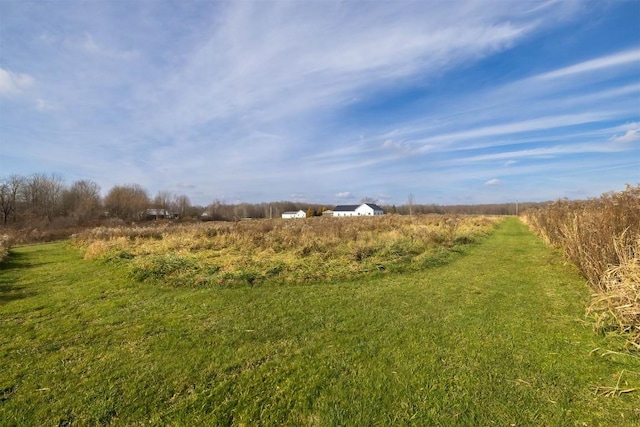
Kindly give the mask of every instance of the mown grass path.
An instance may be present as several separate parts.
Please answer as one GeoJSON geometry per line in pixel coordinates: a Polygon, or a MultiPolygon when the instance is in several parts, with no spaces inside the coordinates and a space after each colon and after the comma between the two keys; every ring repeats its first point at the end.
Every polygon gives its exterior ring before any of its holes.
{"type": "Polygon", "coordinates": [[[608,397],[605,393],[640,388],[640,360],[632,355],[606,353],[607,340],[594,334],[583,314],[590,292],[575,270],[530,233],[517,219],[508,219],[483,243],[470,247],[446,265],[408,274],[382,274],[341,283],[252,287],[183,289],[132,282],[117,265],[83,261],[79,252],[62,243],[15,248],[0,272],[0,425],[320,425],[551,426],[640,425],[640,390],[608,397]]]}

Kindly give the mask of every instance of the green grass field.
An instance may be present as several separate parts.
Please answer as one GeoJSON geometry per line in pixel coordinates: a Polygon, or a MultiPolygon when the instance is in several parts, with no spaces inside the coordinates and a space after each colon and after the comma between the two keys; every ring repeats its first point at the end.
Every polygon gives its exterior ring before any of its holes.
{"type": "Polygon", "coordinates": [[[590,291],[584,279],[515,218],[506,220],[491,236],[452,255],[444,265],[402,273],[361,275],[351,280],[309,284],[184,288],[136,282],[118,264],[83,260],[82,253],[65,242],[14,248],[0,270],[0,425],[266,425],[375,426],[410,425],[445,426],[611,426],[640,425],[640,358],[630,353],[616,353],[618,342],[595,334],[584,314],[590,291]]]}

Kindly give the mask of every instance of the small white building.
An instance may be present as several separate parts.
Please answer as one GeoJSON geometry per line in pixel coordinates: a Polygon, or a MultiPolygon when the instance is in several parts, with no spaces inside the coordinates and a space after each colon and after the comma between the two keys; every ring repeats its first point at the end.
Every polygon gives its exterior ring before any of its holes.
{"type": "Polygon", "coordinates": [[[333,211],[333,217],[354,216],[372,216],[383,215],[384,211],[378,205],[371,203],[364,203],[360,205],[341,205],[337,206],[333,211]]]}
{"type": "Polygon", "coordinates": [[[306,218],[306,213],[303,209],[298,211],[287,211],[282,214],[282,218],[285,219],[302,218],[306,218]]]}

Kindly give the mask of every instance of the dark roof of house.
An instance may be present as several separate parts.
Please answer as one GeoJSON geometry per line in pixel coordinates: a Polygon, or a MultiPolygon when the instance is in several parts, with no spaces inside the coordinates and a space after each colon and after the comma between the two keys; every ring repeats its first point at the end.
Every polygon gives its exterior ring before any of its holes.
{"type": "Polygon", "coordinates": [[[375,210],[379,210],[382,211],[383,209],[376,204],[370,203],[364,203],[368,206],[375,210]]]}
{"type": "Polygon", "coordinates": [[[344,211],[354,211],[361,205],[337,205],[333,211],[341,212],[344,211]]]}
{"type": "MultiPolygon", "coordinates": [[[[359,207],[363,205],[361,204],[359,205],[339,205],[333,210],[336,211],[340,212],[349,211],[354,211],[359,207]]],[[[364,205],[366,205],[370,207],[375,210],[379,210],[382,211],[382,207],[381,209],[378,205],[371,203],[364,203],[364,205]]]]}

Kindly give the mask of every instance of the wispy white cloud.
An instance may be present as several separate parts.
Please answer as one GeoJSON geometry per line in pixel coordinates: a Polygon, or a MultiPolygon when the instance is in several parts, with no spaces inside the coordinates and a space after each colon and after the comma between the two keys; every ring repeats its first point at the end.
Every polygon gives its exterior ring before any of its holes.
{"type": "Polygon", "coordinates": [[[45,31],[46,32],[42,32],[38,37],[38,40],[48,45],[51,45],[57,42],[57,38],[50,33],[45,31]]]}
{"type": "Polygon", "coordinates": [[[36,109],[39,111],[43,112],[50,111],[54,111],[58,109],[58,107],[50,102],[45,100],[41,98],[37,98],[36,101],[36,109]]]}
{"type": "Polygon", "coordinates": [[[454,163],[464,163],[481,162],[510,159],[541,158],[551,158],[561,155],[593,153],[609,153],[621,151],[620,149],[614,146],[599,143],[595,144],[571,144],[527,149],[514,151],[485,154],[468,157],[458,158],[452,161],[454,163]]]}
{"type": "MultiPolygon", "coordinates": [[[[94,36],[89,33],[85,33],[83,38],[76,40],[69,41],[70,46],[80,49],[89,54],[101,56],[111,59],[124,60],[129,60],[138,57],[139,53],[134,50],[123,50],[102,44],[95,40],[94,36]]],[[[52,42],[46,39],[44,41],[49,43],[52,42]]]]}
{"type": "Polygon", "coordinates": [[[577,125],[581,124],[598,122],[609,120],[618,114],[614,111],[596,111],[586,113],[548,116],[534,119],[500,124],[476,128],[468,130],[443,134],[429,137],[419,141],[420,143],[439,142],[453,142],[463,140],[471,140],[477,138],[493,137],[534,131],[547,130],[577,125]]]}
{"type": "Polygon", "coordinates": [[[630,143],[639,142],[640,140],[640,129],[631,129],[626,131],[623,135],[615,136],[611,138],[611,141],[615,142],[626,143],[630,143]]]}
{"type": "Polygon", "coordinates": [[[343,191],[345,192],[341,192],[334,194],[335,198],[340,199],[352,199],[356,197],[349,191],[343,191]]]}
{"type": "MultiPolygon", "coordinates": [[[[203,204],[216,197],[270,199],[306,195],[306,199],[354,198],[353,194],[386,194],[428,191],[423,183],[446,182],[464,192],[466,178],[479,186],[495,178],[495,167],[514,176],[555,170],[540,160],[556,165],[577,154],[632,152],[638,127],[622,127],[639,120],[637,106],[640,87],[634,68],[638,63],[639,47],[627,47],[620,51],[585,49],[577,56],[570,50],[553,53],[547,63],[543,48],[534,56],[528,49],[547,37],[562,35],[564,24],[578,25],[599,6],[568,1],[542,3],[535,1],[485,3],[472,1],[391,3],[311,2],[215,2],[175,4],[162,1],[147,3],[104,2],[89,8],[83,3],[10,5],[22,13],[3,15],[3,36],[18,34],[2,53],[7,62],[0,71],[0,95],[21,94],[42,114],[26,115],[17,109],[3,108],[2,126],[19,130],[8,144],[3,141],[3,156],[26,158],[35,170],[46,162],[36,153],[57,151],[47,159],[47,167],[76,168],[90,177],[99,177],[104,188],[121,181],[198,194],[203,204]],[[527,58],[526,67],[509,58],[527,58]]],[[[568,36],[563,43],[582,43],[568,36]]],[[[503,190],[513,181],[505,176],[503,190]]]]}
{"type": "Polygon", "coordinates": [[[329,7],[317,4],[282,2],[273,3],[261,2],[252,4],[234,3],[223,9],[222,24],[203,36],[203,43],[195,48],[184,65],[163,82],[158,82],[160,90],[148,99],[152,125],[162,128],[171,123],[189,127],[242,114],[253,125],[310,113],[322,114],[330,109],[348,105],[363,96],[419,74],[421,79],[437,75],[468,60],[476,60],[506,48],[536,29],[531,20],[518,22],[518,6],[512,10],[485,8],[470,2],[459,8],[450,7],[444,3],[414,4],[410,7],[390,9],[386,3],[370,3],[366,9],[351,7],[347,2],[329,7]],[[172,107],[163,111],[163,105],[172,107]]]}
{"type": "Polygon", "coordinates": [[[613,128],[607,129],[609,131],[617,132],[621,131],[636,130],[640,129],[640,122],[629,122],[622,124],[613,128]]]}
{"type": "Polygon", "coordinates": [[[405,156],[409,156],[413,155],[417,153],[417,151],[411,142],[405,141],[396,141],[389,139],[382,144],[382,149],[385,150],[397,153],[398,155],[405,156]]]}
{"type": "Polygon", "coordinates": [[[13,72],[0,67],[0,96],[8,96],[17,94],[33,85],[34,79],[29,74],[13,72]]]}
{"type": "Polygon", "coordinates": [[[490,180],[489,180],[484,183],[485,186],[497,186],[502,184],[502,183],[499,179],[495,178],[490,180]]]}
{"type": "MultiPolygon", "coordinates": [[[[547,116],[528,120],[497,124],[468,129],[463,131],[454,130],[450,132],[444,132],[421,139],[395,140],[388,139],[383,142],[381,148],[385,151],[390,151],[405,155],[423,155],[432,153],[498,147],[502,145],[511,145],[519,143],[538,143],[546,140],[557,141],[557,136],[552,137],[534,136],[522,137],[533,133],[546,132],[560,128],[566,128],[584,124],[606,122],[618,116],[618,111],[595,111],[586,113],[547,116]],[[495,139],[510,136],[510,139],[495,139]]],[[[339,149],[331,152],[323,153],[321,157],[328,157],[335,161],[340,158],[347,158],[355,154],[375,153],[376,151],[359,145],[339,149]]],[[[413,134],[427,133],[429,130],[419,125],[406,133],[413,134]]],[[[389,160],[395,157],[385,157],[378,156],[379,161],[389,160]]],[[[606,131],[597,131],[596,134],[606,134],[606,131]]],[[[593,135],[594,131],[582,135],[593,135]]]]}
{"type": "Polygon", "coordinates": [[[575,76],[573,75],[597,71],[601,71],[603,69],[621,66],[640,62],[640,49],[633,49],[631,50],[622,52],[586,61],[570,66],[536,76],[535,78],[543,80],[554,79],[575,76]]]}
{"type": "MultiPolygon", "coordinates": [[[[637,115],[637,97],[640,93],[638,82],[593,90],[589,86],[582,88],[577,97],[575,91],[553,93],[545,82],[526,77],[518,81],[497,87],[487,92],[460,97],[453,105],[458,111],[449,113],[446,106],[417,120],[393,124],[398,128],[383,132],[371,138],[372,143],[377,141],[385,151],[394,151],[400,155],[425,156],[439,153],[487,149],[518,144],[538,145],[548,143],[558,144],[563,140],[568,142],[581,139],[605,146],[603,150],[610,150],[606,145],[613,133],[628,130],[628,126],[611,128],[610,123],[623,117],[637,115]],[[468,109],[460,111],[460,105],[483,105],[481,110],[468,109]],[[445,120],[450,113],[452,120],[445,120]]],[[[386,161],[368,146],[359,143],[322,153],[335,161],[348,160],[347,153],[372,156],[376,154],[381,162],[386,161]]],[[[609,64],[614,69],[616,61],[595,61],[609,64]]],[[[633,139],[634,133],[624,134],[627,139],[633,139]]],[[[551,148],[547,148],[546,155],[550,155],[551,148]]]]}

